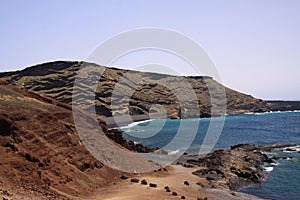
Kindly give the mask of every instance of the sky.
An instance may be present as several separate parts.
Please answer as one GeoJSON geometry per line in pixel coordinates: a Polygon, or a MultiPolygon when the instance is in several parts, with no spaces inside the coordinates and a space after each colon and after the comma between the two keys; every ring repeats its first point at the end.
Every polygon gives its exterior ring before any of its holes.
{"type": "MultiPolygon", "coordinates": [[[[154,27],[176,31],[190,38],[202,47],[213,62],[221,78],[223,84],[231,88],[262,99],[295,100],[300,100],[300,0],[209,0],[205,1],[199,0],[165,0],[161,1],[141,0],[62,0],[30,0],[26,1],[18,0],[1,0],[0,5],[0,23],[1,27],[0,46],[0,71],[8,71],[17,70],[40,63],[59,60],[86,60],[93,50],[108,39],[123,32],[146,27],[154,27]]],[[[129,62],[138,59],[146,64],[153,58],[152,62],[172,65],[173,69],[184,75],[193,75],[192,71],[186,70],[183,63],[176,58],[164,53],[157,56],[158,52],[146,52],[142,54],[136,53],[113,64],[126,68],[133,68],[129,62]],[[147,59],[142,61],[146,54],[147,59]]]]}

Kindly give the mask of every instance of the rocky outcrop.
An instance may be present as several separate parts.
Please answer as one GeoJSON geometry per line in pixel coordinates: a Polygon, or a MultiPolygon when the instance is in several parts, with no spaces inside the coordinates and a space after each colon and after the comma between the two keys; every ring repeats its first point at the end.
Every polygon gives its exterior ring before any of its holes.
{"type": "Polygon", "coordinates": [[[182,157],[179,164],[190,167],[195,166],[201,167],[202,168],[192,173],[200,177],[205,178],[210,182],[210,187],[215,188],[228,188],[232,190],[237,190],[243,187],[245,187],[251,184],[259,184],[263,182],[266,177],[266,173],[263,168],[264,164],[269,164],[275,162],[273,159],[268,157],[263,151],[271,151],[278,148],[293,146],[293,144],[285,144],[266,146],[258,146],[247,144],[241,144],[230,147],[232,149],[225,149],[217,150],[213,152],[206,155],[201,156],[197,158],[193,158],[193,156],[184,155],[185,161],[182,157]]]}
{"type": "MultiPolygon", "coordinates": [[[[24,89],[38,93],[44,96],[50,97],[66,104],[70,104],[72,100],[73,85],[79,68],[83,66],[87,69],[86,73],[89,77],[93,76],[100,80],[95,80],[89,81],[85,80],[80,83],[80,88],[77,88],[73,98],[82,101],[82,104],[89,103],[95,103],[95,107],[97,114],[101,117],[121,116],[127,114],[138,116],[139,115],[148,115],[150,110],[159,113],[163,108],[166,112],[167,117],[172,118],[207,117],[223,113],[222,103],[226,103],[226,112],[230,114],[234,113],[257,112],[261,112],[270,111],[279,108],[273,103],[267,102],[253,97],[249,95],[243,94],[225,87],[210,77],[205,76],[189,77],[183,77],[152,73],[141,72],[109,68],[89,63],[77,62],[69,62],[59,61],[57,62],[47,63],[27,68],[23,70],[14,72],[0,73],[0,79],[24,89]],[[195,93],[199,112],[195,109],[191,109],[189,106],[196,102],[191,101],[189,95],[185,95],[183,88],[185,87],[183,80],[187,81],[195,93]],[[226,95],[226,102],[224,98],[219,92],[224,88],[226,95]],[[101,76],[95,72],[96,68],[103,72],[101,76]],[[96,94],[90,89],[96,84],[96,94]],[[87,96],[86,91],[91,91],[94,96],[87,96]],[[211,113],[212,104],[216,108],[215,112],[211,113]],[[117,105],[112,110],[112,104],[117,101],[117,105]],[[175,88],[178,94],[180,94],[180,99],[174,93],[175,88]],[[211,96],[214,96],[215,101],[211,102],[211,96]],[[160,105],[160,107],[152,107],[156,104],[160,105]],[[117,91],[116,87],[120,88],[117,91]]],[[[283,106],[280,110],[289,110],[290,106],[283,106]]],[[[94,108],[87,106],[85,109],[88,111],[94,108]]],[[[292,107],[293,110],[298,108],[298,105],[292,107]]]]}
{"type": "Polygon", "coordinates": [[[131,140],[126,140],[123,136],[122,132],[120,130],[116,129],[108,129],[106,133],[105,133],[107,137],[117,143],[131,151],[142,153],[147,153],[152,152],[158,149],[159,148],[155,148],[147,147],[141,144],[136,144],[131,140]]]}
{"type": "Polygon", "coordinates": [[[289,110],[292,111],[299,110],[300,108],[300,101],[266,101],[268,106],[269,107],[274,111],[285,111],[289,110]]]}

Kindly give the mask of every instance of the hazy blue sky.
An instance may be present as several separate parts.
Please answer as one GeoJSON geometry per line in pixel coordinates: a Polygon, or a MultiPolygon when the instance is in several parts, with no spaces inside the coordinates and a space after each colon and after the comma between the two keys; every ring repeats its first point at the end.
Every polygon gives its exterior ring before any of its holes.
{"type": "Polygon", "coordinates": [[[3,0],[0,2],[1,48],[0,71],[6,71],[19,69],[39,63],[56,60],[85,60],[92,50],[108,38],[121,32],[142,27],[157,27],[175,30],[191,38],[204,48],[215,64],[225,85],[239,91],[247,93],[259,98],[268,99],[281,99],[300,100],[300,0],[262,0],[236,1],[228,0],[210,1],[190,0],[184,1],[166,0],[162,1],[128,0],[85,1],[67,0],[30,0],[26,1],[18,0],[3,0]]]}

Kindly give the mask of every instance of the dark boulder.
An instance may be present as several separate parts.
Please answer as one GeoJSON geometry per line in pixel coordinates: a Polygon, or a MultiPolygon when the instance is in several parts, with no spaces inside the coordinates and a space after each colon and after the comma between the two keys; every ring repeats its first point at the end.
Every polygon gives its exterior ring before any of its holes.
{"type": "Polygon", "coordinates": [[[131,182],[136,183],[140,182],[139,181],[137,178],[133,178],[132,180],[131,178],[131,182]]]}
{"type": "Polygon", "coordinates": [[[147,182],[144,178],[141,182],[142,185],[147,185],[147,182]]]}
{"type": "Polygon", "coordinates": [[[121,180],[125,180],[129,178],[128,177],[124,175],[123,174],[120,178],[121,180]]]}
{"type": "Polygon", "coordinates": [[[155,188],[157,187],[157,184],[153,183],[149,183],[149,186],[155,188]]]}
{"type": "Polygon", "coordinates": [[[173,197],[174,196],[178,196],[177,192],[172,192],[173,197]]]}

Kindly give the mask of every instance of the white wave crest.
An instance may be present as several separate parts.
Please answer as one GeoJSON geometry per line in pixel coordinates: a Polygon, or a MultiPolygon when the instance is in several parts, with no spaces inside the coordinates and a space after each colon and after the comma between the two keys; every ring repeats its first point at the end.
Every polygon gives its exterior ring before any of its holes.
{"type": "Polygon", "coordinates": [[[125,126],[120,127],[120,129],[129,129],[134,127],[140,124],[141,124],[153,121],[155,119],[148,119],[150,120],[146,120],[134,122],[129,124],[125,126]]]}
{"type": "Polygon", "coordinates": [[[264,170],[267,172],[269,172],[273,171],[274,168],[272,167],[264,167],[264,170]]]}
{"type": "Polygon", "coordinates": [[[179,149],[176,150],[168,152],[168,155],[175,155],[179,153],[179,149]]]}

